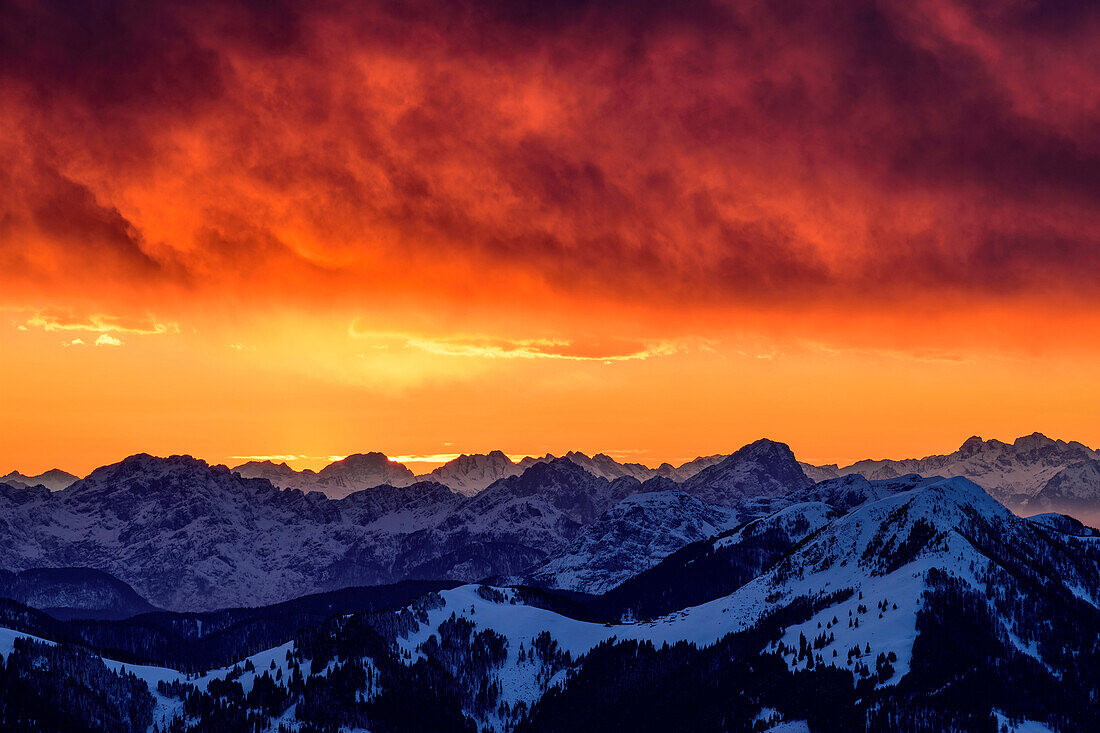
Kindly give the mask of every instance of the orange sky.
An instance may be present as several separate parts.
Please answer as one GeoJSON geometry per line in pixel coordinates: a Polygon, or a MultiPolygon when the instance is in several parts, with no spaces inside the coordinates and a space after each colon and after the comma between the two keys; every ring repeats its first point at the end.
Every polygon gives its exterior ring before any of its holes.
{"type": "Polygon", "coordinates": [[[515,454],[598,450],[652,464],[734,449],[762,435],[788,442],[801,459],[824,462],[949,452],[971,434],[1009,439],[1035,430],[1100,446],[1100,115],[1100,26],[1095,8],[949,2],[786,4],[453,4],[423,0],[402,7],[330,1],[306,6],[184,3],[159,5],[14,3],[0,26],[0,401],[5,409],[0,472],[60,467],[79,473],[134,452],[188,452],[219,463],[255,455],[311,456],[300,467],[359,450],[424,456],[499,449],[515,454]]]}

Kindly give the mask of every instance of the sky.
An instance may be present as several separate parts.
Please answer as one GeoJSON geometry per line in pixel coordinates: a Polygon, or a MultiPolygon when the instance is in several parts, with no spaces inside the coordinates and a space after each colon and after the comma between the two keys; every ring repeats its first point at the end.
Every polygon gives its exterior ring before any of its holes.
{"type": "Polygon", "coordinates": [[[594,2],[95,2],[0,0],[0,405],[0,471],[88,470],[136,452],[187,453],[232,466],[242,456],[291,456],[300,468],[370,449],[411,458],[500,449],[515,455],[580,450],[653,464],[730,451],[761,436],[788,442],[800,459],[826,463],[949,452],[972,434],[1008,440],[1035,431],[1100,446],[1100,5],[1078,1],[594,2]]]}

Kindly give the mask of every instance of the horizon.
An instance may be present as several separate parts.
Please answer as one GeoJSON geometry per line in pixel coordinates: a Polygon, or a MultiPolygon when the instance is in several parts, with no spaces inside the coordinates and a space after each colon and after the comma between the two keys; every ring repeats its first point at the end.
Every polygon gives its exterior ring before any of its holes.
{"type": "MultiPolygon", "coordinates": [[[[91,466],[85,470],[72,470],[57,463],[31,472],[18,467],[0,465],[0,475],[19,473],[24,476],[36,476],[55,469],[83,478],[96,469],[115,464],[133,455],[146,454],[161,458],[177,455],[185,455],[202,460],[212,466],[223,465],[232,469],[253,461],[287,465],[296,471],[311,470],[315,471],[349,456],[375,452],[382,453],[389,461],[403,464],[419,477],[464,455],[485,455],[499,448],[440,454],[403,454],[371,449],[354,451],[344,455],[307,456],[298,454],[234,455],[220,459],[181,451],[155,452],[139,450],[91,466]]],[[[788,445],[798,462],[816,466],[834,465],[844,468],[861,461],[891,461],[915,459],[954,453],[968,438],[977,437],[984,441],[999,441],[1010,445],[1016,440],[1038,434],[1057,442],[1078,442],[1093,450],[1093,443],[1075,437],[1055,436],[1041,430],[1033,430],[1010,437],[994,436],[971,433],[947,449],[917,454],[882,456],[864,455],[844,460],[816,460],[803,457],[795,447],[782,439],[759,437],[728,449],[673,460],[663,459],[649,459],[642,455],[648,451],[580,450],[576,448],[527,453],[502,452],[516,465],[525,458],[541,458],[547,455],[563,457],[570,452],[578,452],[590,457],[600,454],[606,455],[620,463],[636,463],[654,470],[665,462],[677,467],[697,459],[715,455],[728,455],[756,440],[765,439],[788,445]]]]}

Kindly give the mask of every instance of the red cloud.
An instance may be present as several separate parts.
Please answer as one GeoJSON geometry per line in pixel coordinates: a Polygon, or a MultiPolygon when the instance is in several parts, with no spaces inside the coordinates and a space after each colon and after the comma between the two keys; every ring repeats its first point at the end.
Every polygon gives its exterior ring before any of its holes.
{"type": "Polygon", "coordinates": [[[1094,300],[1100,267],[1100,126],[1094,102],[1100,89],[1100,20],[1093,4],[933,2],[914,3],[573,3],[253,4],[6,3],[0,17],[0,104],[13,125],[0,141],[11,159],[2,204],[4,278],[24,290],[44,272],[95,273],[79,287],[117,289],[156,279],[198,292],[275,291],[288,298],[369,297],[396,289],[414,295],[444,280],[459,300],[513,277],[535,278],[564,298],[596,294],[628,302],[781,307],[829,302],[881,309],[939,293],[957,300],[1061,295],[1094,300]]]}

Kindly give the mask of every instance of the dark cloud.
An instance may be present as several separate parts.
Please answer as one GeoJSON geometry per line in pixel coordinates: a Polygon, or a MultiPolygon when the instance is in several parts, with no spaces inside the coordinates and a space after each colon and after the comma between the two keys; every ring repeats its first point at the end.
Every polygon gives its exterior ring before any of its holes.
{"type": "Polygon", "coordinates": [[[101,256],[138,272],[163,269],[164,250],[182,253],[180,273],[214,282],[237,260],[266,283],[347,268],[352,288],[372,289],[378,271],[358,262],[440,259],[535,274],[562,291],[693,302],[790,303],[860,293],[879,302],[930,290],[1004,295],[1065,289],[1088,297],[1100,268],[1095,254],[1100,224],[1100,124],[1095,107],[1100,20],[1093,3],[801,2],[746,3],[510,2],[451,3],[417,0],[411,3],[123,3],[3,2],[0,6],[0,103],[15,122],[8,144],[51,165],[9,174],[11,185],[39,192],[33,197],[7,196],[0,224],[11,233],[26,227],[80,261],[101,256]],[[191,229],[161,228],[167,214],[141,216],[131,202],[167,179],[191,229]]]}
{"type": "Polygon", "coordinates": [[[114,207],[100,203],[89,188],[60,174],[49,166],[40,164],[33,167],[32,184],[27,186],[27,178],[13,179],[0,201],[5,208],[4,225],[7,236],[0,237],[0,251],[11,266],[20,270],[28,277],[56,276],[63,273],[68,280],[74,273],[90,280],[105,275],[123,278],[156,278],[162,275],[162,265],[145,251],[141,232],[114,207]]]}

